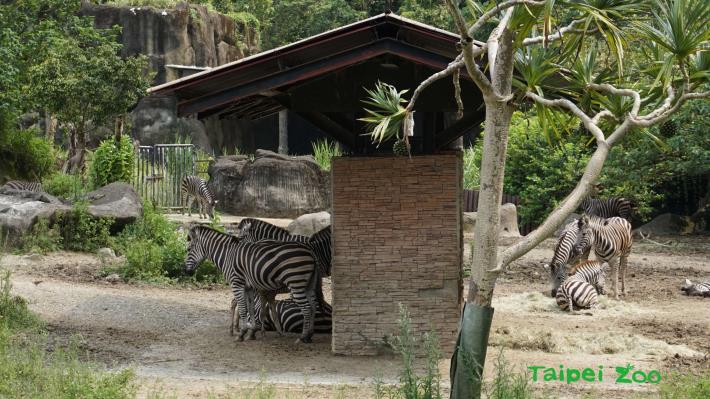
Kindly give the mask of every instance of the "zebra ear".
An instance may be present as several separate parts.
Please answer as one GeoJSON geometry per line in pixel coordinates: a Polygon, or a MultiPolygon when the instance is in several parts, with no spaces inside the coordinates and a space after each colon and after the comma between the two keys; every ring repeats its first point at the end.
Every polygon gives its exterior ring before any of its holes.
{"type": "Polygon", "coordinates": [[[684,283],[684,287],[687,287],[692,286],[692,282],[688,279],[685,279],[684,283]]]}

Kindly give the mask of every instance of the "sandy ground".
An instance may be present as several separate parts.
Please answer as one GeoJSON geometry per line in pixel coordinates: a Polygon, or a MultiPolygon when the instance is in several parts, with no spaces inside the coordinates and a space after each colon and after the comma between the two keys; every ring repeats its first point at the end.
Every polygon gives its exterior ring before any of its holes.
{"type": "MultiPolygon", "coordinates": [[[[260,379],[275,384],[281,397],[302,398],[371,398],[373,377],[378,375],[386,382],[396,382],[399,363],[396,357],[343,357],[330,354],[330,335],[315,336],[314,345],[294,345],[295,336],[278,337],[274,332],[255,341],[237,342],[228,334],[229,290],[220,286],[207,288],[165,287],[107,282],[98,276],[104,262],[93,255],[60,252],[41,256],[3,255],[0,264],[13,271],[14,291],[30,300],[31,308],[48,321],[50,346],[63,345],[76,339],[89,357],[111,368],[133,366],[141,380],[143,397],[157,391],[181,397],[203,397],[210,393],[217,396],[246,394],[260,379]]],[[[553,299],[543,296],[548,289],[547,277],[542,267],[552,256],[554,241],[548,240],[515,263],[499,281],[494,302],[495,314],[486,369],[489,377],[497,354],[502,348],[507,360],[520,371],[532,365],[604,368],[603,382],[567,384],[540,382],[533,385],[553,397],[582,397],[626,398],[632,393],[653,397],[654,386],[649,384],[631,385],[616,384],[614,367],[633,364],[636,370],[676,370],[694,372],[710,367],[710,299],[690,298],[681,295],[679,288],[684,278],[710,279],[710,238],[656,238],[662,244],[636,243],[630,261],[629,296],[620,302],[603,299],[603,309],[592,316],[564,314],[555,307],[553,299]]],[[[440,362],[444,383],[448,385],[448,358],[440,362]]],[[[330,296],[330,282],[325,280],[326,297],[330,296]]]]}

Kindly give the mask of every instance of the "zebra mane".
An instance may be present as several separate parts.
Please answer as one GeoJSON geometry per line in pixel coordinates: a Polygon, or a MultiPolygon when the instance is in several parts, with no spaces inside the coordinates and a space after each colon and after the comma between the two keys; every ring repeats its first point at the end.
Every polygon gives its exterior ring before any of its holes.
{"type": "Polygon", "coordinates": [[[246,218],[241,220],[237,227],[237,230],[241,230],[247,223],[251,223],[250,229],[256,229],[256,225],[267,225],[284,233],[290,235],[289,231],[279,226],[274,225],[270,223],[259,219],[253,218],[246,218]]]}
{"type": "Polygon", "coordinates": [[[188,236],[191,236],[195,234],[204,234],[205,232],[210,233],[217,235],[229,237],[237,243],[239,242],[239,238],[232,234],[226,233],[202,224],[198,224],[193,226],[189,229],[188,236]]]}

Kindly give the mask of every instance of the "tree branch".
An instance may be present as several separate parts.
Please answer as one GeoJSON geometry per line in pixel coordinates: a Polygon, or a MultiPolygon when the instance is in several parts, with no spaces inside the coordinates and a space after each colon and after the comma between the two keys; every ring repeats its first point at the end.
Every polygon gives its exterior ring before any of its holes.
{"type": "Polygon", "coordinates": [[[710,98],[710,91],[702,92],[697,92],[687,93],[683,95],[671,106],[674,95],[671,88],[669,90],[669,95],[662,106],[657,110],[652,112],[646,116],[633,118],[632,121],[635,126],[644,127],[649,127],[665,120],[678,110],[686,101],[698,99],[710,98]]]}
{"type": "Polygon", "coordinates": [[[509,0],[499,4],[479,17],[477,21],[469,28],[468,33],[469,36],[473,36],[475,32],[479,30],[484,25],[492,18],[502,11],[520,4],[524,4],[532,6],[541,6],[545,4],[544,0],[539,1],[531,0],[509,0]]]}
{"type": "Polygon", "coordinates": [[[587,34],[596,32],[599,28],[588,29],[590,30],[581,29],[577,29],[577,26],[585,22],[581,19],[579,20],[575,20],[566,26],[561,28],[555,33],[546,37],[542,35],[524,39],[522,44],[525,46],[546,42],[550,42],[562,39],[564,35],[569,33],[582,34],[587,34]]]}
{"type": "Polygon", "coordinates": [[[587,88],[597,91],[610,93],[616,95],[628,97],[632,98],[634,102],[630,116],[633,118],[637,116],[640,109],[641,103],[640,93],[630,89],[619,89],[609,84],[596,84],[592,83],[587,85],[587,88]]]}
{"type": "Polygon", "coordinates": [[[415,90],[406,108],[408,112],[412,111],[417,100],[423,90],[435,82],[448,76],[452,75],[454,71],[464,66],[464,62],[462,57],[460,54],[456,59],[449,64],[446,69],[433,74],[423,81],[419,85],[415,90]]]}
{"type": "Polygon", "coordinates": [[[493,76],[495,72],[495,67],[499,44],[499,40],[511,17],[513,9],[509,8],[506,12],[504,17],[500,21],[498,25],[491,33],[487,42],[488,46],[488,58],[490,75],[493,76]]]}
{"type": "Polygon", "coordinates": [[[595,138],[598,145],[605,142],[604,134],[598,126],[594,122],[592,118],[591,118],[578,107],[570,101],[565,99],[560,99],[552,100],[546,99],[532,92],[527,92],[526,97],[530,98],[539,103],[548,107],[554,107],[567,109],[569,111],[580,119],[585,127],[595,138]]]}
{"type": "Polygon", "coordinates": [[[605,109],[599,112],[591,119],[594,124],[598,126],[598,124],[602,118],[608,118],[615,119],[615,117],[611,111],[605,109]]]}

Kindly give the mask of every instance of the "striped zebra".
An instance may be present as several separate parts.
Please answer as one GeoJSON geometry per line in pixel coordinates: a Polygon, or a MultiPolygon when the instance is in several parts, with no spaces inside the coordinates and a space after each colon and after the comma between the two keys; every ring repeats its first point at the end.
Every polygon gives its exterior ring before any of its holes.
{"type": "Polygon", "coordinates": [[[685,279],[684,284],[681,288],[681,291],[685,292],[686,295],[691,296],[697,296],[710,297],[710,280],[700,283],[692,283],[689,279],[685,279]]]}
{"type": "Polygon", "coordinates": [[[42,186],[40,182],[33,182],[14,180],[6,182],[3,186],[5,188],[17,190],[29,191],[36,192],[42,192],[43,190],[42,186]]]}
{"type": "Polygon", "coordinates": [[[581,254],[577,253],[575,249],[575,243],[579,232],[577,220],[566,225],[559,238],[554,251],[553,257],[550,263],[544,265],[544,268],[550,272],[552,287],[550,296],[554,298],[560,285],[567,278],[568,272],[567,265],[572,264],[579,260],[584,260],[588,259],[590,248],[581,254]]]}
{"type": "Polygon", "coordinates": [[[585,281],[583,276],[579,275],[572,275],[561,284],[556,295],[556,302],[562,310],[568,310],[571,312],[577,309],[585,308],[594,309],[598,308],[598,296],[597,291],[593,285],[585,281]]]}
{"type": "MultiPolygon", "coordinates": [[[[302,331],[304,319],[301,311],[297,304],[291,299],[285,300],[276,300],[276,311],[282,331],[288,333],[297,333],[302,331]]],[[[257,326],[267,331],[277,331],[276,326],[270,313],[264,309],[264,303],[259,295],[255,295],[254,290],[247,290],[246,296],[254,295],[250,300],[254,301],[254,313],[257,324],[257,326]],[[262,319],[264,323],[261,325],[258,324],[262,319]]],[[[314,317],[314,333],[324,334],[328,334],[332,332],[332,307],[326,303],[323,307],[317,310],[314,317]]]]}
{"type": "Polygon", "coordinates": [[[615,300],[619,298],[618,281],[621,272],[621,294],[626,295],[626,274],[628,259],[632,245],[631,225],[627,220],[620,217],[614,217],[606,219],[595,216],[584,215],[578,221],[579,231],[575,245],[575,250],[580,253],[593,248],[597,260],[609,263],[612,267],[612,288],[615,300]]]}
{"type": "Polygon", "coordinates": [[[209,216],[211,219],[213,216],[213,209],[217,202],[209,189],[205,180],[197,176],[185,176],[182,181],[181,186],[181,204],[187,203],[186,209],[187,207],[188,216],[191,216],[192,205],[196,198],[198,204],[200,218],[209,216]]]}
{"type": "Polygon", "coordinates": [[[594,286],[599,295],[605,295],[605,288],[606,274],[610,268],[609,263],[596,261],[582,261],[573,266],[569,273],[570,276],[577,275],[587,282],[594,286]]]}
{"type": "MultiPolygon", "coordinates": [[[[249,314],[250,308],[245,290],[252,289],[261,294],[266,293],[271,296],[284,287],[288,288],[304,319],[302,331],[299,342],[309,343],[314,330],[313,322],[316,305],[316,288],[317,274],[315,260],[309,248],[303,244],[292,242],[262,241],[254,243],[215,230],[205,226],[193,226],[188,233],[188,251],[185,264],[185,271],[191,274],[204,259],[209,259],[221,270],[232,289],[234,296],[232,303],[238,305],[240,322],[239,338],[240,342],[248,332],[250,339],[254,337],[254,326],[246,321],[256,319],[254,314],[249,314]]],[[[275,302],[271,301],[268,305],[271,315],[276,315],[275,302]]],[[[281,331],[278,318],[274,318],[277,331],[281,331]]],[[[230,320],[235,319],[233,314],[230,320]]]]}
{"type": "Polygon", "coordinates": [[[630,200],[616,197],[604,199],[599,199],[588,197],[586,197],[580,206],[585,214],[597,216],[603,218],[620,217],[630,221],[632,208],[632,204],[630,200]]]}

